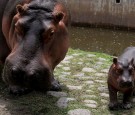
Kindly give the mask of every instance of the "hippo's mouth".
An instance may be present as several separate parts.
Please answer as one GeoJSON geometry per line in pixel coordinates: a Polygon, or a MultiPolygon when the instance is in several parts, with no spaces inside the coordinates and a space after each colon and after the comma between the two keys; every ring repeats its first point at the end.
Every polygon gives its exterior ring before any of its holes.
{"type": "Polygon", "coordinates": [[[132,83],[119,83],[119,87],[122,88],[133,88],[134,86],[134,82],[130,82],[132,83]]]}
{"type": "Polygon", "coordinates": [[[10,76],[12,76],[11,73],[11,69],[9,65],[10,64],[5,64],[3,69],[2,76],[3,81],[7,84],[9,84],[13,83],[12,77],[10,76]]]}
{"type": "Polygon", "coordinates": [[[4,82],[10,86],[16,86],[30,88],[36,90],[49,90],[51,86],[51,81],[52,73],[50,72],[40,72],[42,73],[36,72],[40,74],[37,74],[32,76],[28,76],[22,72],[18,73],[17,77],[16,75],[15,77],[12,73],[12,71],[9,65],[7,64],[6,64],[3,69],[3,72],[2,77],[4,82]]]}

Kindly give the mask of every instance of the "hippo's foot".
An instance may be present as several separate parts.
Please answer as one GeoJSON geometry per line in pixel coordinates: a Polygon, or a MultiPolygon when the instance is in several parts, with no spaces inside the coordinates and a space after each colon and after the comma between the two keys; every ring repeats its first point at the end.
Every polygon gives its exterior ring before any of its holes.
{"type": "Polygon", "coordinates": [[[60,81],[54,80],[53,80],[51,84],[51,89],[49,90],[54,91],[61,91],[62,89],[61,90],[61,86],[59,82],[60,81]]]}
{"type": "Polygon", "coordinates": [[[132,108],[132,104],[129,102],[125,104],[124,102],[122,105],[123,110],[124,109],[128,109],[132,108]]]}
{"type": "Polygon", "coordinates": [[[110,110],[118,110],[120,108],[120,104],[118,103],[109,103],[109,105],[108,105],[110,110]]]}
{"type": "Polygon", "coordinates": [[[22,95],[27,94],[32,91],[31,89],[19,87],[20,86],[9,86],[9,90],[10,94],[17,95],[18,96],[22,95]]]}

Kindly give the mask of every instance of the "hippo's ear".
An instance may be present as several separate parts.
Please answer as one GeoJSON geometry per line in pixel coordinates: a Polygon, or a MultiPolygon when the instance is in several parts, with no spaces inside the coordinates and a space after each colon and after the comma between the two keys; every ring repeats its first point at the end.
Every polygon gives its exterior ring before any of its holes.
{"type": "Polygon", "coordinates": [[[117,62],[117,58],[113,58],[113,63],[116,65],[118,61],[117,62]]]}
{"type": "Polygon", "coordinates": [[[130,62],[132,64],[134,64],[134,58],[132,58],[130,62]]]}
{"type": "Polygon", "coordinates": [[[130,63],[135,69],[134,59],[133,57],[130,62],[130,63]]]}
{"type": "Polygon", "coordinates": [[[58,23],[63,19],[64,15],[65,14],[61,12],[57,12],[53,14],[55,15],[54,16],[56,23],[58,23]]]}
{"type": "Polygon", "coordinates": [[[21,14],[24,13],[25,10],[24,9],[22,5],[17,5],[16,8],[17,12],[21,14]]]}

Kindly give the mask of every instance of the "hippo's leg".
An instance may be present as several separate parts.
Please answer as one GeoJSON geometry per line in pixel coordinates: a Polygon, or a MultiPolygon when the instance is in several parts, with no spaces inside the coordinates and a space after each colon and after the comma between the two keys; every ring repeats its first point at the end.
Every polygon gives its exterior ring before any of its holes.
{"type": "Polygon", "coordinates": [[[11,85],[10,84],[9,89],[10,94],[17,95],[19,96],[22,95],[26,94],[32,91],[32,90],[27,88],[23,88],[19,86],[15,86],[11,85]]]}
{"type": "Polygon", "coordinates": [[[119,104],[117,98],[117,92],[112,86],[108,85],[109,92],[109,96],[110,100],[109,105],[108,105],[110,110],[117,110],[119,108],[119,104]]]}
{"type": "Polygon", "coordinates": [[[5,60],[8,55],[10,51],[7,45],[6,40],[0,28],[0,64],[4,64],[5,60]]]}
{"type": "Polygon", "coordinates": [[[125,109],[129,109],[132,108],[131,100],[132,92],[131,90],[129,91],[125,93],[124,92],[123,99],[123,103],[122,107],[125,109]]]}
{"type": "MultiPolygon", "coordinates": [[[[0,73],[1,74],[4,66],[5,60],[8,55],[10,51],[8,47],[5,39],[1,31],[1,28],[0,31],[0,73]]],[[[2,76],[0,75],[0,79],[2,76]]]]}
{"type": "Polygon", "coordinates": [[[59,82],[59,81],[54,78],[54,75],[52,75],[51,80],[51,89],[49,90],[54,91],[61,91],[62,89],[61,90],[61,86],[59,82]]]}

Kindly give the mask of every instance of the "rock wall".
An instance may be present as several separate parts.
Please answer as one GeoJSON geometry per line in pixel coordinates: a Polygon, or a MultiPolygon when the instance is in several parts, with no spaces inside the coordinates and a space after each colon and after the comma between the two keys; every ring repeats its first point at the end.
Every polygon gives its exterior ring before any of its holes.
{"type": "Polygon", "coordinates": [[[71,15],[71,21],[73,25],[74,23],[81,24],[91,24],[100,25],[104,25],[113,26],[111,25],[118,26],[135,28],[135,0],[69,0],[67,1],[71,15]],[[116,3],[119,2],[121,3],[116,3]]]}

